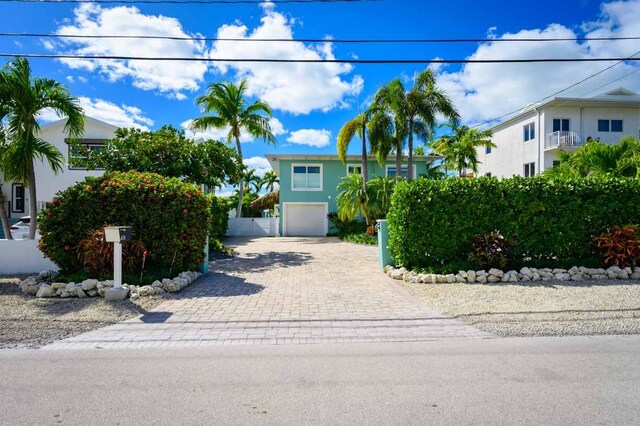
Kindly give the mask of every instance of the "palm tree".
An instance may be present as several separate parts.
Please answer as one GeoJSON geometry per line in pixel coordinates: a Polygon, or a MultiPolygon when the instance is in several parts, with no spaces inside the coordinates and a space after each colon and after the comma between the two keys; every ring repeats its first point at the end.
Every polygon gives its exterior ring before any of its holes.
{"type": "Polygon", "coordinates": [[[279,179],[275,172],[272,170],[268,170],[263,177],[263,183],[266,189],[270,192],[272,192],[277,184],[279,184],[279,179]]]}
{"type": "Polygon", "coordinates": [[[243,174],[243,179],[244,183],[247,188],[251,189],[251,185],[257,195],[262,188],[263,184],[263,180],[255,174],[255,170],[248,167],[243,174]]]}
{"type": "MultiPolygon", "coordinates": [[[[395,117],[395,125],[402,127],[402,134],[406,135],[408,152],[407,179],[413,180],[413,161],[414,137],[424,141],[430,140],[436,127],[438,115],[442,115],[447,120],[457,125],[460,117],[450,98],[436,85],[436,77],[432,70],[428,69],[418,74],[411,89],[407,90],[399,79],[394,80],[379,90],[374,97],[374,103],[395,117]]],[[[399,161],[401,148],[398,142],[396,149],[396,160],[397,174],[400,175],[399,161]]]]}
{"type": "Polygon", "coordinates": [[[470,128],[467,126],[457,126],[453,125],[451,135],[444,136],[432,143],[433,148],[436,153],[443,156],[445,164],[458,172],[459,176],[462,176],[465,170],[469,169],[477,174],[479,161],[477,158],[477,148],[488,147],[495,148],[496,145],[491,141],[492,134],[491,130],[480,130],[476,128],[470,128]]]}
{"type": "Polygon", "coordinates": [[[617,144],[607,145],[595,140],[590,140],[573,154],[561,152],[559,155],[560,165],[545,171],[545,175],[554,178],[570,178],[603,175],[640,178],[640,141],[630,136],[622,139],[617,144]]]}
{"type": "Polygon", "coordinates": [[[15,58],[7,64],[0,73],[0,122],[6,121],[6,139],[10,141],[2,159],[2,169],[7,179],[21,181],[28,185],[31,217],[28,238],[34,239],[37,227],[37,200],[35,166],[35,160],[46,161],[55,173],[63,170],[64,158],[57,148],[37,136],[40,128],[36,118],[45,109],[53,110],[60,116],[67,116],[67,121],[64,128],[71,138],[76,138],[84,132],[84,120],[83,111],[78,102],[62,84],[52,79],[32,77],[28,61],[24,58],[15,58]]]}
{"type": "MultiPolygon", "coordinates": [[[[8,213],[6,209],[6,202],[2,188],[2,183],[0,180],[0,220],[2,224],[3,232],[6,239],[12,239],[12,236],[8,219],[8,213]]],[[[0,173],[2,173],[1,167],[3,162],[2,157],[7,147],[7,143],[5,134],[4,127],[0,121],[0,173]]]]}
{"type": "Polygon", "coordinates": [[[369,194],[363,182],[363,178],[360,174],[352,173],[342,178],[337,187],[338,193],[336,197],[336,201],[339,219],[343,221],[349,221],[357,218],[361,214],[365,219],[367,226],[370,226],[370,217],[369,194]]]}
{"type": "Polygon", "coordinates": [[[366,184],[368,180],[368,168],[367,163],[368,159],[367,140],[367,126],[374,112],[374,109],[371,108],[359,114],[354,118],[343,125],[339,132],[337,140],[337,150],[340,160],[345,164],[347,160],[346,156],[348,147],[354,136],[357,134],[362,143],[361,156],[361,167],[363,179],[363,184],[366,184]]]}
{"type": "MultiPolygon", "coordinates": [[[[264,142],[275,145],[276,140],[271,130],[269,120],[272,116],[272,109],[266,102],[258,100],[248,105],[245,95],[247,88],[247,83],[244,79],[238,84],[230,82],[220,83],[215,83],[209,86],[206,94],[197,97],[196,104],[202,107],[204,113],[214,115],[207,115],[194,119],[191,128],[204,130],[211,129],[229,129],[227,136],[227,144],[235,141],[240,166],[242,166],[242,149],[240,141],[241,132],[246,132],[256,138],[261,138],[264,142]]],[[[244,181],[239,179],[239,199],[236,213],[236,217],[242,217],[242,203],[244,191],[244,181]]]]}
{"type": "Polygon", "coordinates": [[[368,196],[369,209],[373,217],[377,219],[382,219],[386,217],[391,205],[391,200],[397,181],[397,179],[386,177],[377,176],[366,184],[368,196]]]}

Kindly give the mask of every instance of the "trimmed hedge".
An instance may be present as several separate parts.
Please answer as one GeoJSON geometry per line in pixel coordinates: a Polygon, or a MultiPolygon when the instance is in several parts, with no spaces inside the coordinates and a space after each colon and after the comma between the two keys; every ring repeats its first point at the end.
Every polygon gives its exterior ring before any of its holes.
{"type": "Polygon", "coordinates": [[[57,195],[49,207],[39,215],[40,247],[44,254],[59,266],[64,273],[71,274],[85,270],[78,252],[79,243],[93,231],[98,230],[108,224],[133,226],[132,239],[142,241],[148,252],[144,269],[169,269],[173,264],[173,271],[195,270],[202,261],[211,217],[209,201],[196,186],[182,182],[176,178],[168,178],[152,173],[114,172],[101,177],[89,177],[57,195]]]}
{"type": "Polygon", "coordinates": [[[212,219],[209,226],[209,234],[211,238],[220,240],[224,237],[228,229],[229,213],[229,202],[228,198],[218,196],[211,194],[206,197],[209,199],[210,203],[212,219]]]}
{"type": "Polygon", "coordinates": [[[512,268],[524,264],[549,266],[582,265],[587,266],[600,263],[600,255],[592,239],[612,226],[640,223],[640,180],[620,178],[596,178],[556,181],[543,177],[498,179],[481,177],[476,179],[449,179],[438,181],[422,179],[398,183],[388,217],[390,232],[390,251],[397,265],[414,268],[424,268],[440,271],[472,268],[467,259],[473,248],[474,235],[498,229],[505,237],[516,239],[512,252],[512,268]]]}

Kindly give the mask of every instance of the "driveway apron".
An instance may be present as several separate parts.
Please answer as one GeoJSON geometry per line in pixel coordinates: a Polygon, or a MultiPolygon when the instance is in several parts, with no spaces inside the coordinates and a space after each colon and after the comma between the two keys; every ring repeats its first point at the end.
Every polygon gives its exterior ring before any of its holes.
{"type": "Polygon", "coordinates": [[[269,238],[229,240],[225,243],[236,250],[236,256],[210,262],[210,272],[171,299],[139,317],[48,345],[44,349],[125,348],[180,346],[275,344],[352,342],[427,341],[432,340],[492,338],[492,335],[463,324],[423,305],[377,268],[377,247],[342,242],[336,238],[323,238],[269,238]]]}

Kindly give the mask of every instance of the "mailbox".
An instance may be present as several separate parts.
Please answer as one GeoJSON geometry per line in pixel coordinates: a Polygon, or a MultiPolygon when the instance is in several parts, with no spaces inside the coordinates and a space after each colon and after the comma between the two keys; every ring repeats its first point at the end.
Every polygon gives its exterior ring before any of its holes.
{"type": "Polygon", "coordinates": [[[108,242],[115,242],[130,241],[131,239],[132,227],[128,226],[115,226],[111,227],[104,227],[105,235],[105,240],[108,242]]]}

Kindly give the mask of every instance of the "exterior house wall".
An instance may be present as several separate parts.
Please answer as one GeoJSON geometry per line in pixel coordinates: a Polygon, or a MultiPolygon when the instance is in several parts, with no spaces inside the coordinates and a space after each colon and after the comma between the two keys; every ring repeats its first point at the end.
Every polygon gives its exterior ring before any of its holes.
{"type": "MultiPolygon", "coordinates": [[[[509,126],[495,130],[492,140],[496,146],[490,154],[486,154],[485,148],[479,148],[477,151],[480,163],[478,167],[478,176],[483,176],[490,172],[493,177],[509,177],[523,174],[524,164],[533,162],[538,163],[538,141],[540,137],[539,130],[537,113],[533,111],[509,126]],[[535,127],[535,139],[524,142],[523,127],[530,123],[534,123],[535,127]]],[[[536,163],[536,173],[538,168],[536,163]]]]}
{"type": "MultiPolygon", "coordinates": [[[[318,160],[310,159],[279,159],[280,195],[280,230],[281,234],[285,232],[284,220],[285,212],[284,203],[326,203],[328,213],[337,211],[336,201],[337,187],[340,181],[347,173],[347,166],[358,166],[362,163],[357,160],[349,160],[346,165],[336,158],[331,160],[323,159],[318,160]],[[301,191],[292,189],[292,165],[320,165],[322,169],[322,190],[318,191],[309,190],[301,191]]],[[[384,168],[374,160],[369,160],[368,165],[368,171],[369,179],[379,176],[386,176],[386,166],[395,166],[395,161],[388,161],[384,168]]],[[[425,173],[427,163],[423,161],[414,161],[416,176],[425,173]]],[[[403,166],[406,166],[406,161],[402,161],[403,166]]]]}
{"type": "MultiPolygon", "coordinates": [[[[68,136],[64,131],[65,120],[61,120],[41,127],[41,138],[55,146],[62,154],[64,159],[62,172],[55,174],[46,162],[36,161],[35,168],[38,202],[39,206],[51,201],[57,192],[67,188],[89,176],[100,176],[104,173],[101,171],[71,170],[68,163],[69,147],[65,140],[68,136]]],[[[114,132],[118,128],[88,117],[85,120],[85,132],[82,138],[91,139],[110,139],[114,137],[114,132]]],[[[12,201],[12,182],[6,182],[2,179],[2,188],[6,201],[12,201]]],[[[10,213],[10,217],[18,217],[29,215],[29,191],[25,186],[25,204],[24,213],[10,213]]]]}

